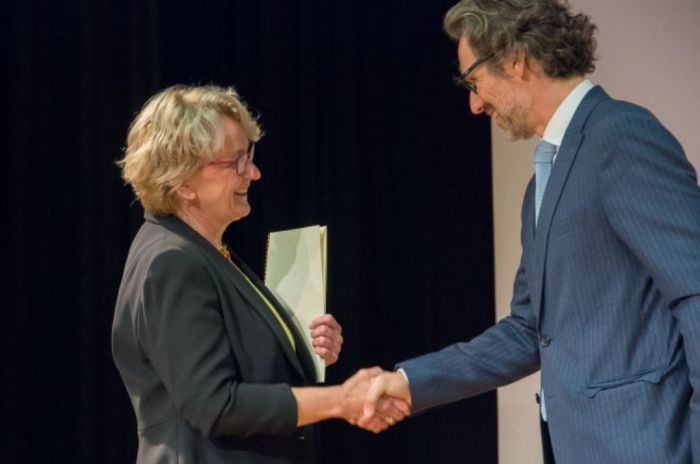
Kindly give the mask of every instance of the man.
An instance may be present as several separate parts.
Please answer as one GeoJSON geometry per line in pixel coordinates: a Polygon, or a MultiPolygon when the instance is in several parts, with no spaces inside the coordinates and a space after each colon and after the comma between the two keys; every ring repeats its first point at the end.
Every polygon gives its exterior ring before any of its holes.
{"type": "Polygon", "coordinates": [[[409,400],[415,413],[503,386],[541,369],[541,412],[546,463],[700,463],[700,194],[694,171],[676,140],[647,109],[613,99],[583,76],[594,69],[595,27],[586,15],[574,14],[558,0],[462,0],[445,15],[445,30],[458,44],[461,80],[470,91],[470,108],[474,114],[487,113],[513,140],[539,136],[535,174],[527,187],[522,209],[522,259],[516,275],[510,315],[472,340],[398,364],[399,372],[381,374],[374,380],[367,397],[366,414],[374,413],[374,402],[384,394],[409,400]]]}

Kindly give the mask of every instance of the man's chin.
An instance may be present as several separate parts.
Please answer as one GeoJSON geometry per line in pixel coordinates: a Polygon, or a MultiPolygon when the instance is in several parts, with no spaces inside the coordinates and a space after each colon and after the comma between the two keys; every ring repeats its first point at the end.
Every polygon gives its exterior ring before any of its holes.
{"type": "Polygon", "coordinates": [[[533,137],[533,133],[522,130],[518,131],[514,130],[510,127],[501,127],[502,131],[504,134],[507,140],[513,142],[521,140],[528,140],[533,137]]]}

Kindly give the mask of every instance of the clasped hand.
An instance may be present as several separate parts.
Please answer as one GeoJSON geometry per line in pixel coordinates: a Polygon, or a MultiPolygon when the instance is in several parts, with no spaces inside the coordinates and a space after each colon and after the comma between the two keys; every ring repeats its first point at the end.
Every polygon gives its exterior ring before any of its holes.
{"type": "Polygon", "coordinates": [[[341,416],[351,424],[376,433],[383,431],[400,421],[410,414],[411,406],[410,393],[407,380],[401,373],[383,371],[379,366],[360,370],[342,385],[343,395],[341,416]]]}
{"type": "MultiPolygon", "coordinates": [[[[397,423],[410,414],[411,404],[410,392],[408,386],[408,382],[402,374],[395,372],[385,372],[379,366],[360,370],[346,381],[341,387],[342,392],[340,404],[336,406],[340,411],[338,415],[352,424],[373,432],[378,433],[397,423]]],[[[343,345],[342,328],[331,314],[326,314],[313,320],[309,326],[311,332],[312,344],[314,352],[325,360],[326,367],[337,361],[343,345]]]]}

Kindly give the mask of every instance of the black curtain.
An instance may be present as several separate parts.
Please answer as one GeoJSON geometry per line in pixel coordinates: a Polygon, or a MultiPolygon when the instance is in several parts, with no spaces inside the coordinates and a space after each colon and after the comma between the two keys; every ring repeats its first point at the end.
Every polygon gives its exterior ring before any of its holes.
{"type": "MultiPolygon", "coordinates": [[[[494,322],[490,144],[488,120],[469,115],[467,97],[449,79],[456,71],[456,47],[441,30],[441,18],[453,1],[204,0],[196,2],[154,0],[84,1],[14,0],[4,6],[3,80],[7,80],[5,126],[9,148],[5,157],[5,274],[0,437],[2,462],[124,463],[134,461],[136,445],[135,419],[126,392],[110,357],[110,334],[113,306],[129,244],[142,219],[142,211],[113,162],[121,157],[128,124],[145,100],[159,89],[177,83],[212,83],[234,85],[259,115],[266,134],[255,150],[263,178],[251,188],[252,215],[230,227],[226,240],[261,275],[267,232],[319,223],[329,225],[328,308],[343,325],[346,342],[339,363],[328,370],[329,383],[341,382],[358,368],[376,364],[389,369],[398,361],[473,337],[494,322]]],[[[490,393],[414,417],[378,437],[335,420],[322,425],[322,452],[325,463],[496,463],[496,395],[490,393]]]]}

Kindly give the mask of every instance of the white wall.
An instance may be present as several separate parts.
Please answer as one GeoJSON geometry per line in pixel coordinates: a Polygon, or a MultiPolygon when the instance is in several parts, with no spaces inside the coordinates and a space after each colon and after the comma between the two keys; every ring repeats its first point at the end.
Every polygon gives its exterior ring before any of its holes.
{"type": "MultiPolygon", "coordinates": [[[[590,77],[594,82],[602,85],[611,96],[646,106],[676,135],[696,169],[700,170],[700,44],[700,0],[571,0],[574,7],[590,15],[599,28],[597,33],[599,56],[597,71],[590,77]]],[[[508,314],[513,279],[520,255],[520,207],[525,186],[533,171],[532,162],[535,141],[513,143],[506,141],[498,127],[492,126],[493,154],[494,224],[497,320],[508,314]]],[[[537,408],[533,398],[539,387],[539,374],[498,390],[499,460],[501,464],[518,464],[541,463],[537,408]]]]}

